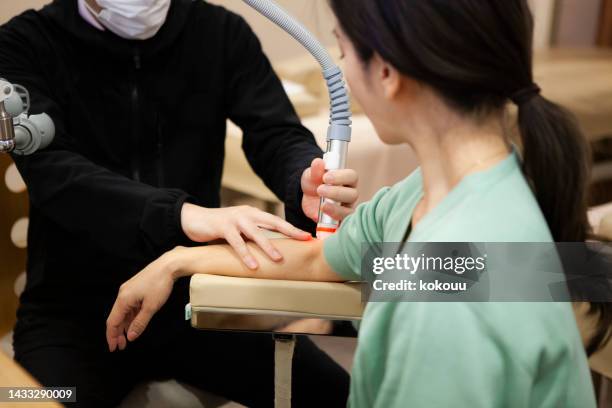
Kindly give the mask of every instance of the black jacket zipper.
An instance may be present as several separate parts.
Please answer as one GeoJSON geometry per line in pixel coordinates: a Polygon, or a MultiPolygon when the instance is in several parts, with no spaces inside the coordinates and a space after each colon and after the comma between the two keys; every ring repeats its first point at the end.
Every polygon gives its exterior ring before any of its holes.
{"type": "Polygon", "coordinates": [[[138,77],[141,66],[141,57],[138,48],[135,48],[133,57],[134,67],[134,76],[131,93],[132,113],[132,143],[133,149],[131,156],[132,178],[137,181],[140,181],[140,131],[141,127],[140,120],[140,99],[138,81],[138,77]]]}

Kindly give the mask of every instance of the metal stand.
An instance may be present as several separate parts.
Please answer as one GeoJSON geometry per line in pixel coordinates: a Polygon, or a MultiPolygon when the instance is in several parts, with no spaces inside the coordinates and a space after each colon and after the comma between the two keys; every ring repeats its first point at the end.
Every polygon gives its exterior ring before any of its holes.
{"type": "Polygon", "coordinates": [[[275,373],[274,377],[275,387],[275,408],[291,408],[292,371],[292,366],[296,337],[295,335],[279,334],[274,334],[275,346],[275,373]]]}

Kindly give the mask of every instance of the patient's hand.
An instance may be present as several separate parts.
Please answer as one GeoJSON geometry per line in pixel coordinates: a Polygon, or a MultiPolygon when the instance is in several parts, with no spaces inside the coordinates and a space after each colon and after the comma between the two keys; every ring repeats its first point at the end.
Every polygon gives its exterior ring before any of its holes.
{"type": "Polygon", "coordinates": [[[107,320],[106,336],[108,345],[111,352],[117,349],[124,350],[128,341],[134,341],[143,333],[153,316],[166,302],[173,288],[174,280],[171,271],[170,252],[152,263],[121,286],[117,299],[107,320]]]}

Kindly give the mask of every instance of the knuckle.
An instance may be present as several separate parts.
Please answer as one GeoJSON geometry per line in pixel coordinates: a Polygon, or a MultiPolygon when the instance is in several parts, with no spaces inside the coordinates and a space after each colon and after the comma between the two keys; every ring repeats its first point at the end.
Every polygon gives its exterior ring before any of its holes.
{"type": "Polygon", "coordinates": [[[156,308],[154,305],[150,304],[145,304],[147,305],[143,305],[142,310],[145,313],[149,315],[151,315],[155,313],[156,312],[156,308]]]}
{"type": "Polygon", "coordinates": [[[273,246],[269,240],[264,236],[260,234],[258,234],[257,238],[257,242],[259,246],[266,249],[273,248],[273,246]]]}
{"type": "Polygon", "coordinates": [[[140,334],[143,332],[145,324],[139,320],[134,320],[131,325],[130,329],[138,334],[140,334]]]}
{"type": "Polygon", "coordinates": [[[237,231],[236,231],[238,235],[245,233],[249,230],[252,224],[250,220],[248,218],[244,218],[239,220],[236,225],[237,231]]]}
{"type": "Polygon", "coordinates": [[[121,302],[125,302],[130,296],[131,295],[131,291],[129,287],[125,285],[122,285],[119,290],[118,297],[117,295],[117,300],[121,302]]]}

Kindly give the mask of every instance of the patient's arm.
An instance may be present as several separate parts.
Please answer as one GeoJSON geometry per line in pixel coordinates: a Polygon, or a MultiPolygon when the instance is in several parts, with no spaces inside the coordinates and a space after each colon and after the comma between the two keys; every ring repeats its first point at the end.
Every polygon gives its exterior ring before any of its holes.
{"type": "Polygon", "coordinates": [[[169,252],[166,267],[174,279],[195,274],[211,274],[228,276],[283,280],[320,281],[344,281],[339,275],[335,274],[325,260],[323,254],[323,241],[318,240],[302,241],[284,239],[275,241],[275,246],[283,256],[283,260],[279,262],[271,261],[256,244],[248,244],[260,267],[256,270],[252,270],[246,267],[232,248],[227,245],[220,245],[191,248],[178,248],[169,252]]]}
{"type": "Polygon", "coordinates": [[[281,262],[273,262],[254,244],[248,244],[259,265],[259,269],[253,270],[246,267],[229,245],[219,245],[190,248],[178,247],[162,256],[121,286],[119,293],[108,319],[106,336],[110,351],[125,349],[128,340],[133,341],[141,335],[156,312],[166,303],[176,279],[195,274],[210,274],[267,279],[317,281],[344,281],[341,277],[333,272],[323,256],[323,242],[318,240],[306,241],[296,241],[287,239],[275,241],[275,245],[284,257],[281,262]]]}

